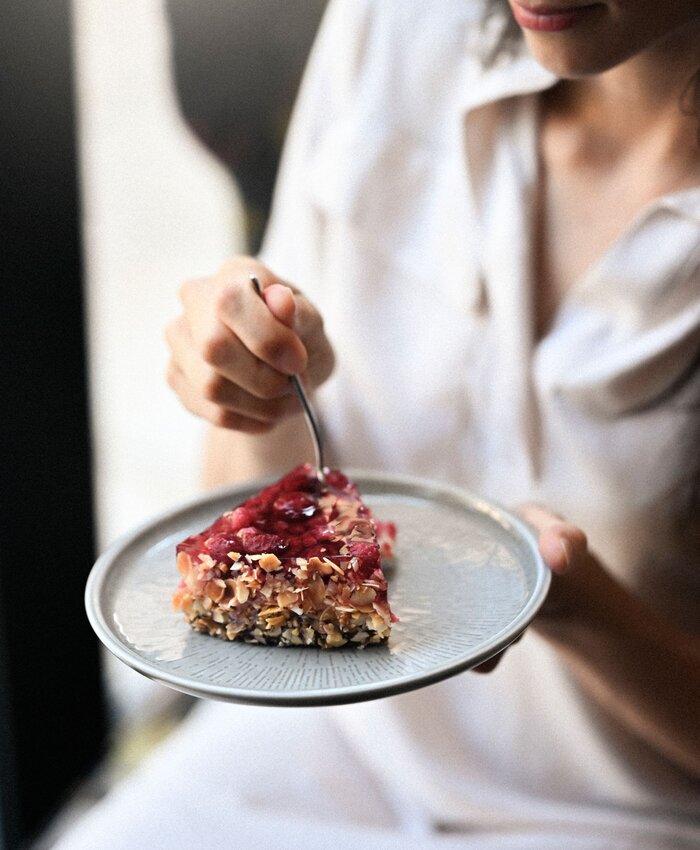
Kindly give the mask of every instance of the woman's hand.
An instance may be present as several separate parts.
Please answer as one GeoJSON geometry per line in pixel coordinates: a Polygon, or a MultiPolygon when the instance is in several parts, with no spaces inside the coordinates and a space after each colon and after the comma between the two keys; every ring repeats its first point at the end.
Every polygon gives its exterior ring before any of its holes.
{"type": "MultiPolygon", "coordinates": [[[[564,578],[566,574],[576,570],[592,556],[588,553],[586,536],[582,530],[541,506],[536,504],[526,504],[518,507],[517,512],[534,530],[538,536],[538,546],[541,556],[553,574],[549,593],[538,614],[538,618],[564,616],[569,603],[568,599],[573,593],[571,585],[581,578],[580,574],[571,576],[569,582],[564,578]]],[[[477,672],[484,673],[490,672],[496,668],[507,650],[504,650],[473,669],[477,672]]],[[[533,626],[538,625],[535,619],[533,626]]]]}
{"type": "Polygon", "coordinates": [[[335,363],[332,349],[324,333],[322,320],[317,310],[298,290],[277,277],[257,260],[249,257],[236,257],[227,261],[215,276],[187,281],[179,290],[184,312],[166,328],[166,336],[171,352],[167,381],[188,410],[220,427],[250,433],[266,432],[283,417],[299,411],[299,405],[289,380],[290,375],[299,374],[310,389],[319,386],[330,374],[335,363]],[[257,276],[262,289],[262,299],[256,294],[250,279],[251,274],[257,276]]]}
{"type": "Polygon", "coordinates": [[[548,595],[539,612],[537,619],[550,620],[566,616],[572,606],[580,599],[581,589],[578,585],[589,586],[592,579],[591,573],[603,569],[588,549],[586,535],[581,529],[542,506],[533,503],[529,503],[518,507],[517,512],[534,530],[538,536],[538,546],[540,554],[552,573],[552,581],[548,595]]]}

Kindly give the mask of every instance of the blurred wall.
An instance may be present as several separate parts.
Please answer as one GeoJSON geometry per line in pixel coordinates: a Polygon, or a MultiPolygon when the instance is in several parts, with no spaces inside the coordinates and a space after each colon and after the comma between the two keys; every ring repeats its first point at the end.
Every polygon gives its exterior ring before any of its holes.
{"type": "Polygon", "coordinates": [[[177,289],[186,278],[213,272],[227,255],[243,249],[243,221],[238,193],[227,171],[208,153],[181,118],[174,93],[169,34],[160,0],[74,0],[85,267],[87,287],[92,410],[95,441],[99,540],[102,546],[136,523],[195,494],[198,489],[199,444],[203,426],[181,407],[163,380],[168,356],[162,333],[166,322],[178,312],[177,289]]]}
{"type": "MultiPolygon", "coordinates": [[[[92,424],[94,439],[94,474],[99,547],[103,548],[119,535],[198,492],[202,423],[184,410],[165,382],[167,351],[163,336],[164,324],[178,312],[177,289],[186,278],[213,272],[228,254],[243,250],[243,222],[239,194],[229,174],[201,144],[181,118],[174,91],[170,39],[162,3],[158,0],[73,0],[83,234],[87,303],[92,424]]],[[[146,706],[170,694],[107,656],[108,676],[118,719],[141,716],[146,706]]]]}

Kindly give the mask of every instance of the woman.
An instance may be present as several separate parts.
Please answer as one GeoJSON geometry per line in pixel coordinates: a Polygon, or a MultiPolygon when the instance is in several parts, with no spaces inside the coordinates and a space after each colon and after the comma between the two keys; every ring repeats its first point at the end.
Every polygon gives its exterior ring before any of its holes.
{"type": "MultiPolygon", "coordinates": [[[[176,820],[181,841],[188,821],[176,777],[195,757],[211,766],[199,780],[197,826],[208,820],[205,807],[235,805],[241,847],[267,833],[277,846],[369,843],[372,847],[562,848],[677,848],[698,846],[700,522],[697,505],[700,320],[700,146],[697,139],[700,8],[695,1],[608,0],[587,4],[522,0],[483,6],[459,0],[430,4],[339,1],[331,5],[311,60],[288,142],[271,225],[261,260],[234,257],[215,276],[183,286],[184,314],[169,327],[171,385],[188,408],[219,426],[210,439],[209,476],[212,484],[288,468],[308,454],[287,375],[300,373],[317,392],[335,463],[442,477],[520,508],[539,533],[540,550],[554,574],[551,593],[535,623],[488,677],[468,673],[403,697],[336,709],[280,713],[205,704],[132,784],[93,818],[92,847],[111,847],[100,827],[140,795],[176,820]],[[261,278],[265,304],[254,295],[249,274],[261,278]],[[271,831],[257,833],[252,811],[271,831]],[[225,775],[233,757],[241,769],[225,775]]],[[[133,816],[123,821],[133,844],[148,832],[149,815],[133,816]]]]}

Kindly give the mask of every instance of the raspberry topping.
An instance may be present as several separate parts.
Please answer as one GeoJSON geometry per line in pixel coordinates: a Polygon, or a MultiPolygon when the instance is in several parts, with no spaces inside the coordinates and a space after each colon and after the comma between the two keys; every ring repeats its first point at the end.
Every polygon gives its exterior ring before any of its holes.
{"type": "Polygon", "coordinates": [[[192,555],[209,554],[215,562],[231,564],[230,552],[246,555],[274,554],[281,559],[285,569],[291,569],[299,558],[325,557],[346,563],[359,580],[369,578],[380,566],[380,549],[375,537],[375,524],[367,507],[362,504],[355,486],[341,472],[334,470],[327,473],[325,486],[320,485],[311,466],[307,464],[297,467],[277,482],[265,488],[238,507],[217,519],[210,527],[179,544],[178,549],[192,555]]]}
{"type": "Polygon", "coordinates": [[[318,508],[318,499],[312,494],[299,491],[283,494],[277,497],[273,503],[273,507],[274,511],[284,518],[290,520],[299,520],[305,517],[312,517],[318,508]]]}

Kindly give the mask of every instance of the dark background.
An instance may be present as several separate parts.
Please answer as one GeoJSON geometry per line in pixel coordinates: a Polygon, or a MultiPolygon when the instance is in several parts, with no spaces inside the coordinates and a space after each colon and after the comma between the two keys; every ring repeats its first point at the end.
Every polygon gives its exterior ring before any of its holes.
{"type": "Polygon", "coordinates": [[[3,281],[0,332],[3,358],[0,568],[0,819],[4,850],[12,850],[35,831],[105,751],[107,727],[98,666],[98,649],[84,614],[82,595],[94,552],[83,323],[82,281],[68,0],[16,0],[3,3],[0,31],[2,127],[0,149],[2,176],[0,199],[0,273],[3,281]]]}

